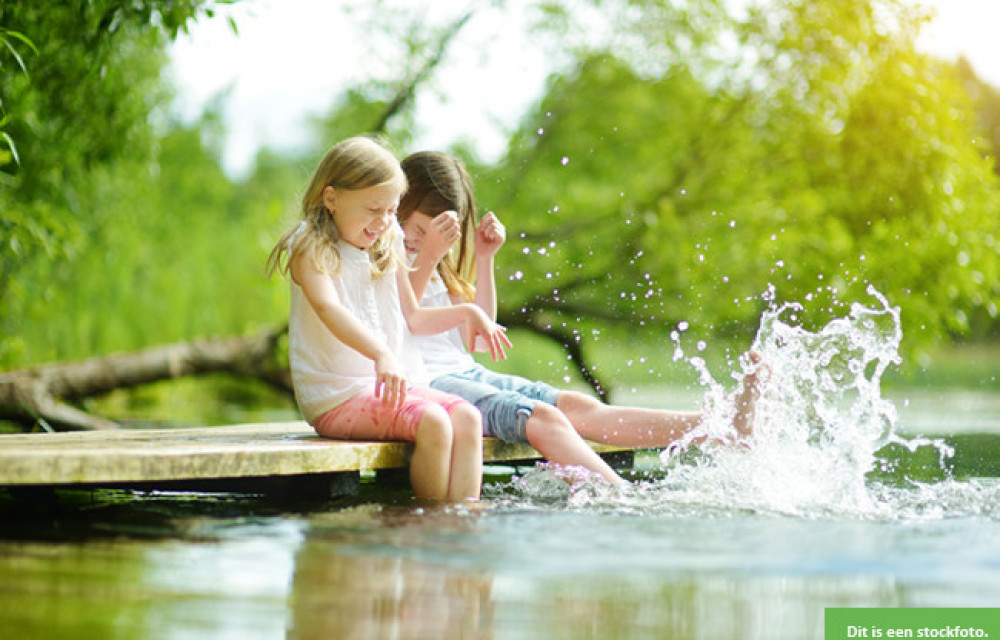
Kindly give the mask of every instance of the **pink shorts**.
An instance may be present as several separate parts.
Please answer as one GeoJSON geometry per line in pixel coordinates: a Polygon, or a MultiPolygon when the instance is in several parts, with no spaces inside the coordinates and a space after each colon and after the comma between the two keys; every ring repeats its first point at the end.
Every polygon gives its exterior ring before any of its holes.
{"type": "Polygon", "coordinates": [[[408,387],[404,403],[399,408],[385,408],[381,398],[375,398],[373,391],[363,392],[318,417],[313,426],[319,435],[331,438],[357,440],[397,440],[414,441],[419,423],[426,409],[432,405],[442,406],[450,415],[461,404],[472,405],[459,396],[423,387],[408,387]]]}

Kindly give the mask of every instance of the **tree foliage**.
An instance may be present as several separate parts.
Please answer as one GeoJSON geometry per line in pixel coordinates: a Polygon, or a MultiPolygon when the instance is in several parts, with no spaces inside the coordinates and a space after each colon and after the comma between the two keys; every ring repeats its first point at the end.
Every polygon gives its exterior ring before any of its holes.
{"type": "MultiPolygon", "coordinates": [[[[916,352],[944,336],[983,335],[996,329],[1000,254],[994,233],[1000,189],[989,159],[975,143],[978,128],[971,105],[950,67],[917,52],[913,43],[921,17],[901,2],[854,0],[847,2],[777,2],[731,25],[743,48],[740,56],[679,59],[658,72],[645,59],[631,60],[609,50],[587,52],[573,71],[554,77],[545,96],[513,138],[506,159],[479,179],[483,204],[502,213],[515,233],[500,291],[506,321],[588,340],[604,326],[655,327],[662,336],[678,325],[695,327],[702,333],[751,335],[772,284],[775,297],[808,303],[812,323],[843,314],[845,303],[866,299],[871,284],[902,308],[908,353],[916,352]]],[[[682,17],[660,22],[678,30],[698,27],[682,17]]],[[[672,33],[667,37],[699,43],[699,34],[672,33]]],[[[647,28],[643,37],[665,37],[647,28]]]]}
{"type": "MultiPolygon", "coordinates": [[[[813,323],[844,312],[843,304],[864,299],[870,283],[903,308],[906,347],[912,352],[943,337],[995,335],[1000,277],[995,223],[1000,192],[983,119],[990,92],[971,95],[969,75],[918,53],[912,44],[922,17],[895,0],[777,0],[762,10],[734,16],[713,0],[597,0],[574,3],[536,3],[537,30],[567,65],[552,75],[536,106],[522,118],[503,157],[487,164],[461,147],[475,178],[481,207],[495,210],[507,224],[509,241],[498,261],[502,319],[583,350],[612,331],[662,336],[681,325],[698,335],[750,340],[772,284],[775,298],[807,302],[813,323]],[[589,36],[588,25],[608,25],[601,38],[589,36]]],[[[5,2],[0,27],[29,37],[39,51],[18,45],[27,73],[4,57],[0,94],[21,163],[6,163],[1,201],[0,363],[10,366],[241,332],[285,319],[288,291],[263,277],[264,257],[296,211],[296,199],[319,155],[336,139],[377,128],[380,114],[393,113],[382,129],[400,155],[415,150],[413,99],[441,88],[431,73],[466,14],[450,15],[437,24],[388,21],[384,35],[398,41],[404,65],[345,89],[314,124],[314,145],[294,153],[261,150],[250,175],[237,181],[221,171],[219,141],[225,123],[214,109],[192,124],[174,123],[162,109],[171,91],[161,77],[166,41],[209,3],[103,1],[45,11],[5,2]],[[74,28],[73,10],[88,12],[84,30],[74,28]],[[184,10],[164,18],[168,6],[184,10]]]]}
{"type": "Polygon", "coordinates": [[[0,101],[7,152],[0,155],[0,330],[11,338],[0,340],[0,361],[13,357],[25,347],[17,337],[24,318],[21,312],[30,296],[47,296],[59,281],[30,281],[22,270],[42,267],[41,261],[66,261],[82,250],[87,235],[102,231],[95,219],[104,207],[88,208],[93,201],[94,174],[122,160],[148,161],[156,139],[153,116],[167,101],[169,93],[160,76],[166,60],[165,43],[201,13],[211,13],[209,0],[75,0],[68,2],[3,2],[0,6],[0,31],[7,56],[0,56],[0,101]],[[17,72],[10,72],[10,57],[17,61],[17,72]]]}

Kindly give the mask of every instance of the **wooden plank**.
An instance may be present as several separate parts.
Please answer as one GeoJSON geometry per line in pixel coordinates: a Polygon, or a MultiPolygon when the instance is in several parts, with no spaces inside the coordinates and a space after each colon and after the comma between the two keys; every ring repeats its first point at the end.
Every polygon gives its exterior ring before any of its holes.
{"type": "MultiPolygon", "coordinates": [[[[410,443],[341,441],[319,437],[305,421],[248,424],[212,427],[4,435],[0,436],[0,485],[64,485],[282,476],[350,471],[368,471],[407,466],[412,447],[410,443]]],[[[484,442],[484,460],[489,463],[540,458],[536,450],[526,445],[515,445],[488,437],[484,442]]],[[[628,449],[594,444],[595,450],[602,453],[628,449]]]]}

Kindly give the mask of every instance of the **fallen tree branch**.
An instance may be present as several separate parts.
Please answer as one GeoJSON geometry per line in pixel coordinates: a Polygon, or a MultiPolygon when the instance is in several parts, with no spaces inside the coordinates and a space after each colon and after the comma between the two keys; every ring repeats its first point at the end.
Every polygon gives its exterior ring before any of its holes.
{"type": "Polygon", "coordinates": [[[290,374],[277,357],[279,340],[287,331],[287,326],[268,328],[248,336],[197,340],[152,348],[136,352],[116,354],[74,362],[58,363],[0,373],[0,418],[23,423],[42,421],[62,430],[114,429],[118,426],[115,422],[85,412],[68,404],[72,401],[103,394],[116,389],[133,387],[158,381],[196,375],[224,372],[255,378],[283,391],[291,391],[290,374]]]}

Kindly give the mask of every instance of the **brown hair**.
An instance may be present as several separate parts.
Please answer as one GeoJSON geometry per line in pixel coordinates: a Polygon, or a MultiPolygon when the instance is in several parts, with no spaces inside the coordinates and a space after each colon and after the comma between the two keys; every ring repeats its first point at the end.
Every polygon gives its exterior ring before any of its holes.
{"type": "Polygon", "coordinates": [[[461,241],[439,262],[438,271],[451,295],[472,301],[475,294],[476,268],[474,250],[477,215],[471,179],[462,161],[445,153],[424,151],[407,156],[401,163],[408,185],[408,190],[400,202],[397,215],[402,224],[415,211],[433,217],[451,209],[458,214],[462,233],[461,241]]]}

